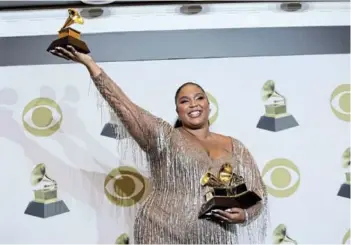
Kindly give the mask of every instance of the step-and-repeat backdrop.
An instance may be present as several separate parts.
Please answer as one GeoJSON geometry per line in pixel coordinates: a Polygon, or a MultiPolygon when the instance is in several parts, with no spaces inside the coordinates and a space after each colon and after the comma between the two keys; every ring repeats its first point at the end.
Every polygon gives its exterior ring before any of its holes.
{"type": "MultiPolygon", "coordinates": [[[[237,138],[247,146],[256,160],[269,193],[270,225],[267,243],[348,243],[350,238],[350,178],[349,174],[350,156],[350,55],[309,56],[270,57],[105,63],[101,65],[135,103],[172,124],[175,120],[174,92],[181,84],[188,81],[194,81],[205,87],[211,102],[211,119],[213,131],[237,138]]],[[[0,101],[0,145],[1,153],[0,190],[2,197],[0,212],[0,243],[125,243],[132,234],[135,211],[150,190],[149,177],[146,169],[136,169],[131,156],[121,157],[122,152],[116,146],[119,141],[129,141],[120,136],[117,140],[113,129],[116,119],[102,104],[85,68],[76,64],[1,68],[0,101]]]]}

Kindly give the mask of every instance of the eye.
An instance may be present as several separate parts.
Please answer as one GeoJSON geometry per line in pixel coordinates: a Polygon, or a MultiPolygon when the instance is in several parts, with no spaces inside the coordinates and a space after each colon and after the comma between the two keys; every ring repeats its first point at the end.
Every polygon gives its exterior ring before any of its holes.
{"type": "Polygon", "coordinates": [[[216,99],[213,95],[208,92],[206,92],[206,94],[208,98],[211,105],[211,111],[209,116],[209,120],[211,125],[217,120],[219,112],[219,108],[218,103],[216,99]]]}
{"type": "Polygon", "coordinates": [[[299,170],[295,164],[289,160],[280,158],[282,159],[276,159],[272,160],[266,164],[262,172],[263,179],[267,187],[268,193],[276,197],[281,198],[285,198],[290,196],[296,192],[300,184],[300,174],[299,170]]]}
{"type": "Polygon", "coordinates": [[[37,98],[28,103],[25,107],[22,114],[22,119],[23,125],[26,130],[33,135],[38,136],[45,137],[50,136],[56,132],[61,127],[63,117],[61,109],[58,104],[54,101],[48,98],[37,98]]]}
{"type": "Polygon", "coordinates": [[[116,168],[111,171],[106,178],[104,184],[104,188],[106,197],[114,204],[118,206],[130,207],[140,202],[147,196],[148,192],[148,180],[135,169],[127,166],[121,166],[123,167],[116,168]]]}
{"type": "Polygon", "coordinates": [[[333,92],[331,96],[330,101],[331,108],[334,114],[340,119],[344,121],[350,121],[351,117],[350,118],[351,113],[350,106],[351,101],[350,98],[351,88],[350,84],[343,84],[339,86],[338,86],[333,92]]]}

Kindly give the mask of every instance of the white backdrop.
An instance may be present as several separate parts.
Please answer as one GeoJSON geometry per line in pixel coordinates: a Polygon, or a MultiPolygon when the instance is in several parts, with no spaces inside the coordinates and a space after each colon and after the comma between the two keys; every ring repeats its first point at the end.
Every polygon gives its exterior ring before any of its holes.
{"type": "MultiPolygon", "coordinates": [[[[195,81],[216,98],[218,105],[212,104],[212,111],[218,111],[218,117],[212,127],[213,131],[238,138],[249,148],[256,160],[261,171],[269,161],[279,158],[289,159],[299,170],[290,172],[292,179],[286,188],[290,188],[299,181],[296,191],[287,197],[280,197],[286,193],[282,190],[280,196],[270,194],[271,229],[266,241],[271,244],[273,229],[280,224],[286,224],[288,235],[299,243],[341,243],[350,227],[350,199],[337,196],[338,189],[345,181],[344,173],[347,169],[342,169],[341,156],[350,145],[349,120],[342,120],[332,110],[330,99],[334,90],[339,86],[350,82],[350,55],[318,55],[306,56],[211,59],[136,62],[110,63],[100,64],[104,69],[122,88],[133,101],[154,114],[172,123],[176,117],[174,102],[174,94],[179,85],[187,81],[195,81]],[[300,126],[278,132],[271,132],[256,128],[259,119],[264,113],[264,107],[260,97],[260,90],[266,80],[274,80],[278,91],[287,98],[287,109],[295,118],[300,126]]],[[[120,161],[115,140],[100,135],[102,128],[110,120],[107,111],[98,109],[96,91],[86,70],[78,64],[16,67],[1,67],[0,102],[0,160],[2,167],[0,174],[0,191],[3,195],[0,213],[0,243],[115,243],[116,238],[124,232],[132,233],[130,218],[125,216],[127,209],[112,204],[104,195],[104,181],[107,173],[120,165],[133,165],[132,161],[120,161]],[[57,181],[59,196],[67,205],[71,212],[44,219],[26,215],[24,211],[33,197],[32,187],[29,181],[33,166],[42,162],[46,164],[49,176],[57,181]],[[62,122],[58,131],[47,137],[35,136],[26,131],[22,122],[22,114],[25,106],[32,100],[39,97],[45,97],[56,101],[62,111],[62,122]]],[[[332,104],[340,113],[350,115],[350,107],[345,106],[345,101],[350,103],[350,91],[349,86],[347,91],[336,97],[332,104]]],[[[273,178],[269,178],[268,173],[263,176],[267,186],[274,188],[273,178]]],[[[277,171],[282,174],[279,178],[288,178],[284,171],[277,171]]],[[[25,118],[34,127],[29,113],[25,118]]]]}

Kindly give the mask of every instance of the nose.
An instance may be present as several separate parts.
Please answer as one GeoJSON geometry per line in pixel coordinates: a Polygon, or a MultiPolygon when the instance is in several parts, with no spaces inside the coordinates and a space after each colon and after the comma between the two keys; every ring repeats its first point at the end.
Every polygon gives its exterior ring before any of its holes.
{"type": "Polygon", "coordinates": [[[196,107],[198,105],[196,100],[191,100],[190,105],[190,107],[196,107]]]}

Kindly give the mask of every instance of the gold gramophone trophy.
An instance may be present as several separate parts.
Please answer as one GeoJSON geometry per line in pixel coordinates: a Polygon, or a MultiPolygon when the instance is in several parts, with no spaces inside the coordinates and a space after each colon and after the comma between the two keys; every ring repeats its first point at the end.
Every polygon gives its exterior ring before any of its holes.
{"type": "Polygon", "coordinates": [[[29,203],[25,211],[25,214],[43,218],[46,218],[64,213],[69,212],[69,210],[66,205],[62,200],[57,200],[57,183],[46,175],[46,169],[45,164],[41,163],[36,165],[33,170],[31,174],[31,185],[38,187],[34,191],[34,200],[29,203]]]}
{"type": "Polygon", "coordinates": [[[346,179],[345,183],[342,184],[339,190],[337,195],[341,197],[350,198],[350,186],[351,182],[350,177],[350,171],[349,171],[351,159],[350,154],[350,147],[344,151],[342,158],[342,165],[344,169],[348,169],[348,170],[345,174],[346,179]]]}
{"type": "Polygon", "coordinates": [[[273,80],[268,80],[264,85],[261,90],[261,97],[265,104],[265,114],[260,119],[257,125],[257,128],[275,132],[279,131],[298,126],[299,125],[295,119],[291,114],[287,113],[286,98],[277,92],[275,88],[275,84],[273,80]]]}
{"type": "Polygon", "coordinates": [[[47,50],[49,52],[57,47],[61,47],[65,48],[69,45],[72,46],[79,52],[86,54],[90,53],[90,51],[88,47],[85,42],[80,39],[81,35],[79,34],[82,34],[78,31],[70,27],[71,25],[75,23],[79,24],[83,24],[84,22],[83,18],[80,15],[77,10],[73,9],[68,9],[69,16],[68,17],[62,28],[61,28],[58,33],[59,38],[53,41],[50,45],[47,50]]]}
{"type": "Polygon", "coordinates": [[[290,238],[287,234],[287,229],[285,225],[281,224],[274,229],[273,234],[273,244],[298,244],[294,239],[290,238]]]}
{"type": "Polygon", "coordinates": [[[246,209],[254,205],[262,199],[254,192],[248,191],[245,183],[243,177],[236,175],[233,171],[231,164],[227,163],[222,165],[216,177],[210,170],[205,173],[201,178],[200,183],[205,189],[205,193],[204,197],[205,201],[200,210],[198,219],[207,218],[209,213],[214,209],[219,209],[223,210],[236,207],[246,209]]]}
{"type": "Polygon", "coordinates": [[[119,140],[128,138],[128,135],[126,130],[119,130],[116,128],[120,127],[122,127],[124,126],[120,123],[118,123],[118,119],[116,114],[114,111],[110,110],[110,121],[104,125],[104,126],[100,134],[102,136],[119,140]],[[121,133],[121,132],[125,132],[126,133],[121,133]]]}

